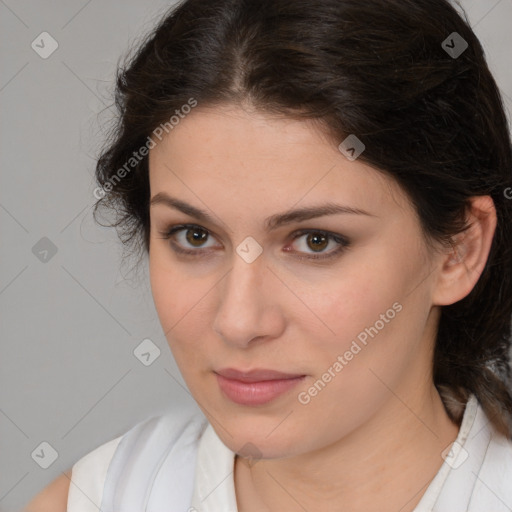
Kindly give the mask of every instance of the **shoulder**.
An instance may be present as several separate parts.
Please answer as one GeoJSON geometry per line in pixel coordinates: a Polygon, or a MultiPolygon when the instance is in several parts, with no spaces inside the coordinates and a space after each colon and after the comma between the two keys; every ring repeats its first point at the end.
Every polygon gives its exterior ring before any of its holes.
{"type": "Polygon", "coordinates": [[[473,398],[474,404],[467,413],[467,432],[464,433],[462,445],[457,447],[458,455],[454,461],[448,480],[449,483],[446,496],[447,500],[460,503],[462,495],[465,501],[466,511],[471,512],[480,512],[484,511],[503,512],[512,510],[512,455],[512,439],[505,437],[496,430],[478,402],[473,398]]]}
{"type": "Polygon", "coordinates": [[[512,440],[492,430],[492,435],[486,449],[482,464],[476,473],[476,481],[471,504],[473,510],[512,510],[512,440]]]}
{"type": "Polygon", "coordinates": [[[173,471],[176,462],[182,460],[182,453],[186,458],[194,449],[207,421],[195,404],[177,406],[162,414],[153,416],[137,423],[126,432],[90,452],[76,462],[72,469],[72,483],[69,491],[68,504],[68,512],[89,512],[136,509],[135,503],[157,485],[156,479],[166,466],[166,458],[170,455],[169,468],[165,473],[168,487],[170,479],[180,478],[173,471]]]}
{"type": "Polygon", "coordinates": [[[124,435],[124,434],[103,444],[89,452],[76,462],[72,467],[71,484],[69,488],[67,510],[72,511],[79,510],[88,511],[92,506],[94,510],[98,510],[101,505],[101,501],[104,482],[106,478],[110,464],[116,450],[124,435]]]}
{"type": "Polygon", "coordinates": [[[194,403],[193,406],[179,406],[164,414],[153,417],[136,425],[122,437],[109,465],[107,477],[101,484],[102,490],[101,510],[108,512],[122,510],[143,510],[148,499],[156,502],[180,504],[181,509],[190,498],[194,477],[196,453],[200,439],[209,422],[194,403]]]}
{"type": "Polygon", "coordinates": [[[185,405],[174,408],[162,414],[153,416],[137,423],[127,431],[91,450],[78,460],[71,469],[57,478],[30,501],[23,512],[85,512],[90,510],[96,512],[100,509],[106,494],[116,487],[118,482],[130,474],[134,476],[148,468],[147,464],[160,465],[159,454],[169,451],[170,446],[187,450],[194,449],[207,421],[197,407],[185,405]]]}
{"type": "Polygon", "coordinates": [[[109,464],[117,447],[123,436],[120,436],[103,444],[89,452],[76,462],[69,470],[58,477],[35,496],[22,512],[67,512],[70,501],[77,510],[86,495],[93,497],[101,494],[100,483],[105,479],[109,464]],[[77,481],[84,486],[77,493],[77,481]]]}
{"type": "Polygon", "coordinates": [[[23,512],[67,512],[67,501],[71,475],[71,470],[69,470],[58,477],[31,500],[29,504],[24,508],[23,512]]]}

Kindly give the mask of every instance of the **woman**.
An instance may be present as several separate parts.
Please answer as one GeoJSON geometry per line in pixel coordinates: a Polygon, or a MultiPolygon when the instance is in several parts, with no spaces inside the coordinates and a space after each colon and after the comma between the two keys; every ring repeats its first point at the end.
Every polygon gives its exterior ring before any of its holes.
{"type": "MultiPolygon", "coordinates": [[[[113,208],[121,240],[149,258],[150,281],[157,312],[174,357],[198,407],[149,419],[86,455],[64,476],[45,492],[53,510],[126,512],[131,511],[397,511],[496,512],[512,510],[512,403],[509,358],[512,305],[512,200],[512,152],[504,108],[476,36],[447,0],[217,0],[187,0],[162,20],[120,74],[117,82],[118,128],[97,164],[98,205],[113,208]]],[[[29,510],[44,510],[36,498],[29,510]]]]}

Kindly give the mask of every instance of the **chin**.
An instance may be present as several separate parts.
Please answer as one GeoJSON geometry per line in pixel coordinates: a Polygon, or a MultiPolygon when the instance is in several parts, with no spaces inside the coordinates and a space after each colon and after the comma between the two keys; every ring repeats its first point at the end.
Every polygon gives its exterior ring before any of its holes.
{"type": "Polygon", "coordinates": [[[284,425],[288,420],[280,424],[284,417],[262,417],[255,413],[252,415],[248,415],[242,418],[238,416],[216,415],[218,422],[212,421],[211,423],[218,436],[230,450],[243,456],[248,456],[255,459],[260,458],[268,459],[289,457],[297,454],[302,444],[299,433],[291,434],[290,429],[291,425],[284,425]]]}

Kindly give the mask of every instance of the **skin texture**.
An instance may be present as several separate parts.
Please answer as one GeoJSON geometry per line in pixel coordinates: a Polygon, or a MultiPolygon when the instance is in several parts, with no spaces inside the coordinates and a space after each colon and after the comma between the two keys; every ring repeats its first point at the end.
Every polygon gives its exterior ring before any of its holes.
{"type": "Polygon", "coordinates": [[[24,512],[67,512],[67,501],[72,471],[70,469],[58,477],[49,485],[45,488],[33,498],[23,511],[24,512]]]}
{"type": "MultiPolygon", "coordinates": [[[[458,427],[449,420],[432,380],[431,361],[440,306],[461,300],[474,286],[485,265],[496,223],[495,207],[489,197],[474,198],[468,217],[474,227],[458,237],[453,250],[426,244],[414,209],[393,179],[358,160],[350,161],[312,123],[268,116],[247,107],[229,105],[206,109],[200,105],[149,152],[151,198],[161,191],[210,213],[214,222],[205,222],[162,204],[152,205],[149,268],[154,301],[166,338],[189,389],[224,443],[235,452],[247,456],[246,442],[256,446],[261,458],[251,465],[242,457],[236,457],[234,479],[240,512],[325,510],[370,511],[412,511],[443,462],[441,453],[457,437],[458,427]],[[261,368],[306,375],[304,382],[268,404],[253,406],[236,405],[222,394],[213,371],[228,367],[246,370],[261,368]],[[361,332],[373,325],[397,302],[402,308],[306,405],[299,402],[298,394],[309,389],[348,349],[361,332]],[[263,222],[268,216],[295,208],[324,204],[329,202],[365,210],[370,215],[340,214],[291,223],[269,232],[263,222]],[[306,235],[295,236],[298,229],[333,232],[347,238],[351,244],[333,258],[322,261],[299,258],[318,254],[306,235]],[[166,240],[162,234],[170,227],[189,222],[207,231],[206,240],[192,244],[185,229],[166,240]],[[252,263],[247,263],[235,250],[250,235],[264,250],[252,263]],[[202,252],[203,256],[180,255],[172,249],[171,241],[181,249],[202,252]]],[[[319,253],[332,254],[339,245],[331,240],[319,253]]]]}

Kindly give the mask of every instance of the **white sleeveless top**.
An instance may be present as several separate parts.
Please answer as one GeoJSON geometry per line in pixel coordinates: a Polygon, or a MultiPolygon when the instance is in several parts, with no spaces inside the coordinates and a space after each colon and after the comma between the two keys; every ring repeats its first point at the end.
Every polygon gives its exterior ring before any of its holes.
{"type": "MultiPolygon", "coordinates": [[[[234,463],[235,453],[225,446],[199,410],[190,408],[177,414],[172,412],[139,423],[124,434],[100,446],[80,459],[73,467],[68,499],[68,512],[175,512],[238,512],[234,484],[234,463]]],[[[414,512],[512,512],[512,441],[499,434],[489,423],[476,398],[471,396],[466,407],[458,436],[439,471],[431,482],[414,512]]]]}

